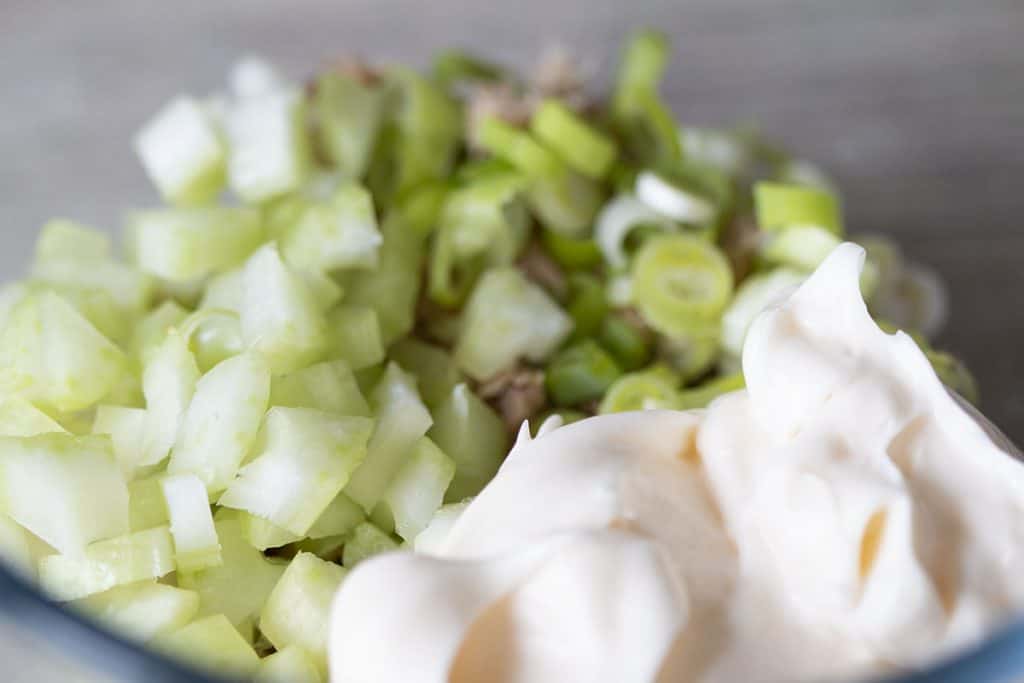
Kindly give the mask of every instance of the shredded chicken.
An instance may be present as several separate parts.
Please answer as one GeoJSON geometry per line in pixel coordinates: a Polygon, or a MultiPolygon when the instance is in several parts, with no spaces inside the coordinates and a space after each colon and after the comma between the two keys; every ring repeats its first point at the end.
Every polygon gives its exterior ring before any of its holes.
{"type": "Polygon", "coordinates": [[[516,433],[523,421],[535,416],[545,405],[547,401],[543,371],[531,368],[518,367],[503,372],[482,383],[477,389],[478,395],[492,404],[496,409],[511,433],[516,433]]]}

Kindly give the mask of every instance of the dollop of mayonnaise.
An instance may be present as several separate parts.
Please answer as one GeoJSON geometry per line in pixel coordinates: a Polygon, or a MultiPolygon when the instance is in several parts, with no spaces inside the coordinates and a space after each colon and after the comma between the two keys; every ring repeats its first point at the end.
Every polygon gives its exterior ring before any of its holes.
{"type": "Polygon", "coordinates": [[[933,657],[976,640],[1024,604],[1024,467],[1003,450],[943,387],[920,350],[907,335],[883,333],[869,316],[857,285],[864,257],[860,247],[844,243],[785,302],[761,314],[750,329],[742,354],[747,389],[721,397],[705,411],[652,411],[596,417],[519,441],[495,478],[456,520],[436,555],[393,553],[365,561],[346,579],[334,603],[329,636],[330,673],[335,683],[408,682],[704,682],[844,679],[914,669],[933,657]]]}

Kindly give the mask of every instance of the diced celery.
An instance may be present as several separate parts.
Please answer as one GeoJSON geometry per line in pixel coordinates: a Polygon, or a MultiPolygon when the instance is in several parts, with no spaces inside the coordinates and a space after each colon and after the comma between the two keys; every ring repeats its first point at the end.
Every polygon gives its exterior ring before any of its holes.
{"type": "Polygon", "coordinates": [[[264,551],[270,548],[277,548],[301,540],[302,537],[278,526],[265,518],[247,512],[239,511],[239,518],[243,535],[250,545],[260,551],[264,551]]]}
{"type": "Polygon", "coordinates": [[[343,417],[311,409],[275,407],[267,413],[264,428],[264,449],[238,473],[218,502],[221,506],[244,510],[264,518],[295,534],[304,535],[350,479],[353,472],[367,456],[367,443],[373,430],[373,421],[363,417],[343,417]]]}
{"type": "Polygon", "coordinates": [[[28,532],[6,514],[0,513],[0,564],[28,579],[33,581],[36,577],[36,564],[29,546],[28,537],[28,532]]]}
{"type": "Polygon", "coordinates": [[[413,542],[414,549],[417,553],[434,554],[440,552],[447,538],[449,532],[471,501],[462,501],[444,505],[434,513],[426,528],[416,536],[413,542]]]}
{"type": "Polygon", "coordinates": [[[722,317],[722,345],[725,350],[738,357],[741,353],[744,340],[747,332],[757,315],[770,306],[777,303],[786,295],[794,290],[806,278],[802,274],[787,268],[777,268],[765,273],[756,274],[743,281],[722,317]]]}
{"type": "Polygon", "coordinates": [[[265,355],[275,373],[288,372],[305,366],[316,360],[324,352],[328,339],[326,323],[323,315],[301,277],[284,263],[275,245],[267,245],[256,252],[245,265],[244,298],[241,316],[243,338],[247,344],[265,355]]]}
{"type": "Polygon", "coordinates": [[[455,474],[455,463],[428,438],[424,437],[416,443],[408,460],[399,471],[390,485],[381,502],[389,508],[396,533],[407,541],[412,541],[429,523],[434,512],[441,507],[445,493],[455,474]]]}
{"type": "Polygon", "coordinates": [[[214,525],[208,497],[204,483],[194,474],[164,476],[160,482],[170,524],[170,531],[174,541],[174,559],[178,571],[195,571],[222,564],[220,546],[214,525]]]}
{"type": "Polygon", "coordinates": [[[74,555],[47,555],[39,561],[39,580],[41,589],[54,599],[62,601],[74,600],[105,591],[118,586],[149,579],[160,578],[174,570],[174,554],[171,536],[166,526],[150,529],[96,542],[86,547],[83,553],[74,555]]]}
{"type": "Polygon", "coordinates": [[[147,414],[144,409],[107,405],[102,405],[97,408],[92,427],[92,434],[110,434],[114,454],[126,478],[130,480],[142,461],[143,445],[147,414]]]}
{"type": "Polygon", "coordinates": [[[182,422],[167,470],[172,474],[193,473],[201,479],[210,493],[222,491],[228,487],[257,436],[261,421],[269,403],[271,376],[265,360],[259,353],[247,352],[224,361],[200,379],[182,422]]]}
{"type": "Polygon", "coordinates": [[[187,339],[176,331],[168,334],[146,364],[143,373],[143,391],[146,400],[147,414],[142,443],[142,455],[140,465],[157,464],[166,457],[174,444],[200,375],[197,365],[187,345],[187,339]]]}
{"type": "Polygon", "coordinates": [[[615,159],[617,152],[614,142],[589,125],[558,100],[547,100],[536,109],[531,120],[531,131],[543,142],[558,153],[573,168],[584,175],[599,180],[606,175],[615,159]]]}
{"type": "Polygon", "coordinates": [[[427,431],[432,423],[431,415],[423,403],[415,387],[415,380],[395,363],[390,363],[385,373],[372,394],[372,403],[378,421],[368,447],[365,460],[355,471],[345,489],[345,493],[368,513],[372,511],[407,458],[412,447],[427,431]]]}
{"type": "Polygon", "coordinates": [[[170,330],[182,322],[188,315],[188,311],[175,301],[167,300],[145,315],[142,319],[137,322],[131,342],[131,350],[144,366],[153,354],[157,351],[170,330]]]}
{"type": "Polygon", "coordinates": [[[425,181],[443,179],[450,174],[460,140],[462,119],[460,108],[437,84],[410,69],[393,69],[390,75],[398,86],[400,98],[396,120],[398,135],[396,142],[395,169],[395,190],[399,192],[417,185],[425,181]]]}
{"type": "Polygon", "coordinates": [[[243,261],[264,239],[259,211],[250,207],[234,207],[216,206],[211,207],[180,209],[156,209],[136,212],[129,217],[129,230],[134,249],[134,261],[141,270],[173,282],[188,282],[231,267],[243,261]]]}
{"type": "Polygon", "coordinates": [[[360,178],[365,174],[384,116],[385,88],[374,85],[365,85],[356,79],[337,72],[327,72],[317,80],[313,106],[317,119],[321,146],[330,162],[351,178],[360,178]]]}
{"type": "Polygon", "coordinates": [[[330,342],[327,356],[343,360],[351,370],[359,370],[376,364],[384,360],[385,352],[378,313],[373,307],[358,305],[342,305],[329,313],[327,319],[330,342]]]}
{"type": "Polygon", "coordinates": [[[445,495],[445,502],[457,502],[476,494],[493,478],[506,454],[508,446],[508,436],[502,420],[464,384],[459,384],[434,412],[434,424],[427,434],[446,455],[453,459],[456,465],[455,476],[445,495]]]}
{"type": "Polygon", "coordinates": [[[365,522],[355,528],[345,545],[343,555],[343,563],[346,568],[351,569],[364,560],[381,553],[388,552],[398,549],[398,543],[389,535],[371,523],[365,522]]]}
{"type": "Polygon", "coordinates": [[[206,669],[211,673],[224,676],[250,677],[259,669],[259,658],[251,646],[233,624],[223,614],[216,614],[193,622],[173,632],[160,636],[152,641],[152,645],[160,651],[206,669]]]}
{"type": "Polygon", "coordinates": [[[226,151],[219,132],[201,104],[191,97],[179,96],[170,102],[152,119],[145,125],[135,138],[135,149],[148,175],[166,200],[178,204],[200,204],[214,198],[224,186],[226,177],[226,151]]]}
{"type": "Polygon", "coordinates": [[[297,90],[287,89],[262,94],[240,100],[227,114],[226,127],[229,144],[228,176],[232,190],[246,202],[255,203],[267,200],[298,188],[309,174],[310,154],[304,97],[297,90]]]}
{"type": "Polygon", "coordinates": [[[406,224],[394,215],[389,215],[381,227],[383,242],[380,249],[378,267],[371,271],[353,271],[343,282],[346,291],[345,304],[369,306],[377,312],[382,340],[386,346],[408,333],[413,327],[415,320],[415,308],[420,289],[420,265],[423,249],[421,240],[416,239],[406,224]]]}
{"type": "Polygon", "coordinates": [[[353,374],[348,365],[343,361],[333,361],[316,364],[286,375],[275,376],[272,381],[270,404],[274,406],[315,409],[340,415],[359,416],[370,417],[370,409],[360,390],[353,374]]]}
{"type": "Polygon", "coordinates": [[[82,611],[129,639],[145,642],[183,627],[197,615],[200,604],[199,595],[193,591],[153,582],[144,582],[121,586],[71,602],[69,606],[82,611]]]}
{"type": "MultiPolygon", "coordinates": [[[[242,352],[244,348],[241,329],[241,324],[237,316],[228,311],[221,314],[211,315],[197,324],[191,334],[192,343],[197,364],[201,372],[206,373],[223,361],[242,352]]],[[[200,311],[200,315],[208,311],[200,311]]]]}
{"type": "Polygon", "coordinates": [[[66,301],[55,294],[46,291],[30,294],[15,305],[0,335],[0,387],[31,401],[48,405],[60,411],[73,411],[90,407],[110,391],[126,369],[125,355],[66,301]]]}
{"type": "Polygon", "coordinates": [[[45,413],[34,406],[29,402],[16,396],[9,396],[0,399],[0,436],[26,437],[55,432],[60,433],[67,432],[62,426],[45,413]]]}
{"type": "Polygon", "coordinates": [[[160,482],[163,474],[157,474],[144,478],[138,479],[130,483],[128,487],[129,505],[129,527],[132,532],[140,531],[169,524],[169,517],[160,482]]]}
{"type": "Polygon", "coordinates": [[[308,535],[311,539],[321,539],[331,537],[347,535],[357,526],[367,518],[362,508],[342,492],[332,501],[309,530],[308,535]]]}
{"type": "Polygon", "coordinates": [[[0,437],[0,510],[59,551],[65,553],[79,552],[93,541],[119,535],[128,531],[128,491],[113,455],[109,439],[102,437],[77,437],[66,434],[45,434],[31,437],[0,437]]]}
{"type": "Polygon", "coordinates": [[[417,386],[425,404],[430,408],[434,408],[443,401],[463,378],[451,355],[443,349],[421,341],[411,336],[397,342],[389,350],[390,358],[399,364],[405,371],[413,374],[417,381],[417,386]]]}
{"type": "Polygon", "coordinates": [[[328,619],[334,595],[345,575],[345,569],[337,565],[324,561],[309,553],[298,553],[275,587],[261,613],[259,626],[261,631],[279,651],[291,645],[299,645],[310,655],[321,674],[326,674],[326,647],[328,619]]]}
{"type": "Polygon", "coordinates": [[[43,226],[37,239],[34,254],[36,262],[73,260],[82,261],[107,261],[113,257],[112,239],[107,234],[97,229],[85,226],[70,220],[62,219],[52,219],[43,226]]]}
{"type": "Polygon", "coordinates": [[[64,288],[78,288],[98,291],[106,294],[119,309],[126,312],[141,311],[148,305],[155,291],[155,284],[151,277],[133,267],[110,260],[97,261],[68,257],[62,258],[52,257],[42,260],[37,260],[33,263],[30,274],[34,281],[64,288]]]}
{"type": "Polygon", "coordinates": [[[323,679],[317,665],[301,646],[290,645],[261,660],[260,668],[256,676],[257,683],[321,683],[323,679]]]}
{"type": "Polygon", "coordinates": [[[788,266],[808,272],[814,270],[841,242],[840,238],[826,229],[815,225],[798,225],[782,229],[772,237],[763,250],[762,255],[766,263],[788,266]]]}
{"type": "Polygon", "coordinates": [[[49,293],[56,294],[70,305],[106,338],[115,344],[121,344],[129,337],[134,317],[132,313],[119,305],[107,290],[103,289],[34,280],[29,280],[28,292],[49,293]]]}
{"type": "Polygon", "coordinates": [[[382,241],[374,211],[373,198],[365,188],[352,182],[341,186],[328,201],[308,204],[292,227],[282,238],[281,251],[284,258],[291,266],[301,269],[328,271],[344,268],[373,268],[377,266],[380,246],[382,241]]]}
{"type": "Polygon", "coordinates": [[[572,329],[572,319],[539,287],[528,280],[515,268],[497,268],[489,271],[481,278],[466,307],[462,327],[455,350],[456,363],[470,376],[481,381],[513,366],[521,356],[535,362],[544,361],[568,336],[572,329]]]}
{"type": "Polygon", "coordinates": [[[758,225],[764,230],[776,231],[796,226],[817,227],[834,235],[842,235],[842,224],[838,204],[834,195],[827,191],[807,186],[765,182],[758,182],[754,188],[755,204],[758,225]]]}

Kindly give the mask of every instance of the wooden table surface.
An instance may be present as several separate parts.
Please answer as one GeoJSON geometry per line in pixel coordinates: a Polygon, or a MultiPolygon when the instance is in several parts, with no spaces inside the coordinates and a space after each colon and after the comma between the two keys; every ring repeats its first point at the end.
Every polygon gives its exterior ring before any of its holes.
{"type": "Polygon", "coordinates": [[[425,3],[378,0],[229,0],[52,2],[44,0],[3,0],[0,9],[0,198],[3,238],[0,268],[11,275],[23,266],[34,230],[50,215],[65,215],[116,229],[122,207],[144,205],[155,200],[130,151],[129,136],[169,95],[181,91],[202,93],[218,87],[230,62],[251,51],[270,56],[298,77],[328,54],[355,53],[422,62],[439,46],[464,45],[511,63],[525,65],[552,39],[574,47],[596,73],[607,72],[625,32],[637,25],[655,25],[675,37],[676,54],[666,89],[681,119],[698,124],[753,119],[806,156],[820,161],[841,181],[851,230],[894,234],[915,257],[938,268],[952,289],[952,319],[943,343],[967,358],[982,382],[985,408],[1011,435],[1024,440],[1024,305],[1024,105],[1024,0],[664,0],[621,2],[602,0],[487,2],[479,0],[435,0],[425,3]]]}

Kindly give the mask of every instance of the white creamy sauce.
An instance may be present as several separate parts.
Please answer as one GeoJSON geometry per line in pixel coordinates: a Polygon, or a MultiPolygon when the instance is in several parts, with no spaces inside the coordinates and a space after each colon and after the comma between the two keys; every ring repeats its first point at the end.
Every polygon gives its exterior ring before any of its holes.
{"type": "Polygon", "coordinates": [[[328,638],[332,680],[341,683],[680,681],[710,682],[838,679],[911,669],[980,637],[1024,603],[1024,467],[998,446],[946,391],[910,337],[883,333],[870,318],[857,286],[863,251],[844,243],[787,301],[759,316],[748,334],[742,358],[748,388],[717,399],[705,412],[652,411],[598,417],[519,441],[495,479],[467,508],[432,555],[397,553],[369,559],[350,574],[336,599],[328,638]]]}

